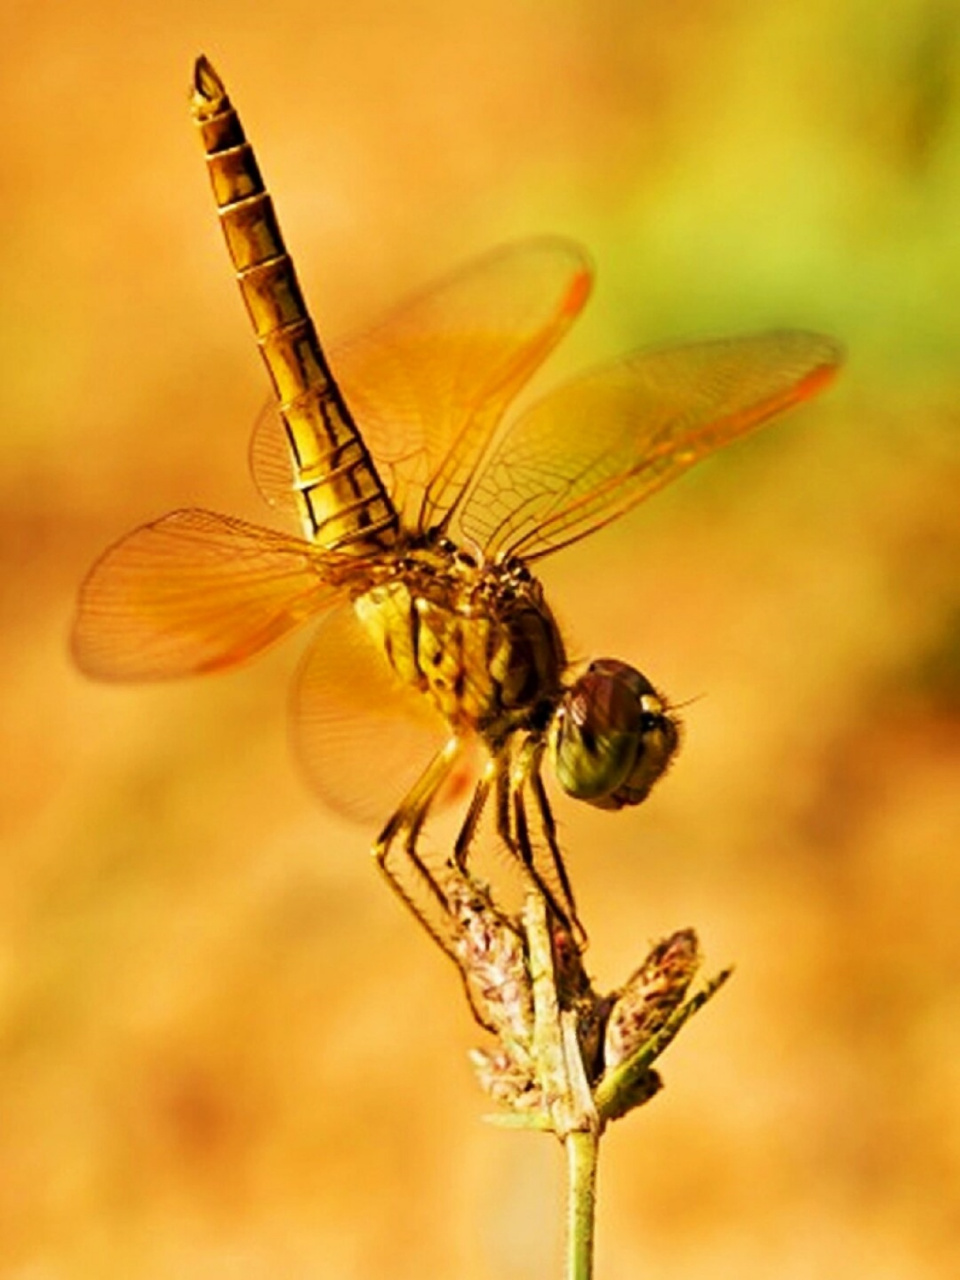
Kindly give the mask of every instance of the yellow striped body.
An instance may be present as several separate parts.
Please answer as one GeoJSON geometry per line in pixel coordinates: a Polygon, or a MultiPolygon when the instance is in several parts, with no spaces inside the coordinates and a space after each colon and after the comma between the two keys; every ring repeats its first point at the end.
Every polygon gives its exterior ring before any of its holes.
{"type": "Polygon", "coordinates": [[[427,545],[404,531],[323,355],[251,147],[216,73],[202,58],[197,67],[193,107],[227,246],[256,336],[279,402],[295,466],[303,528],[310,541],[327,551],[354,552],[368,562],[357,578],[354,605],[359,620],[402,683],[422,691],[453,728],[477,731],[493,749],[516,727],[531,727],[557,703],[565,661],[560,635],[537,582],[518,564],[480,565],[445,541],[427,545]]]}
{"type": "Polygon", "coordinates": [[[324,550],[368,553],[393,547],[399,531],[398,517],[328,366],[306,306],[251,147],[217,75],[205,60],[198,62],[192,111],[201,135],[224,236],[256,337],[276,394],[294,462],[303,533],[324,550]]]}
{"type": "Polygon", "coordinates": [[[493,749],[515,728],[535,728],[539,716],[548,715],[559,695],[566,659],[556,622],[545,603],[540,585],[529,573],[512,564],[479,567],[449,544],[411,550],[397,565],[394,573],[356,599],[354,606],[359,620],[403,684],[422,690],[453,729],[467,728],[479,733],[493,749]]]}

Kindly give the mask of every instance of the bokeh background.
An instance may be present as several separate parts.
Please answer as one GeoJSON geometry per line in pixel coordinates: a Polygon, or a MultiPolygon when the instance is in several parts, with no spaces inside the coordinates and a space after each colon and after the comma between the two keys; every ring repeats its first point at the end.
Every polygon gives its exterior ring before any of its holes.
{"type": "Polygon", "coordinates": [[[453,975],[380,885],[366,852],[371,833],[327,816],[305,791],[287,748],[284,706],[297,640],[234,675],[151,689],[92,686],[69,666],[67,640],[75,588],[96,553],[136,523],[192,502],[262,519],[245,467],[246,439],[265,387],[220,240],[185,99],[192,57],[204,49],[221,68],[257,147],[323,334],[343,333],[430,276],[499,241],[551,230],[584,240],[599,265],[596,298],[540,384],[643,342],[791,323],[837,334],[850,350],[844,377],[827,397],[712,461],[632,516],[544,567],[573,651],[627,657],[688,708],[683,759],[646,807],[614,817],[564,806],[563,830],[601,985],[619,982],[657,935],[694,924],[713,968],[735,961],[736,978],[669,1052],[666,1092],[604,1139],[597,1274],[707,1280],[856,1274],[912,1280],[954,1277],[960,1242],[960,11],[952,0],[571,0],[477,0],[166,4],[4,0],[1,50],[0,633],[0,1274],[20,1280],[432,1276],[508,1280],[559,1273],[562,1154],[549,1139],[491,1129],[464,1055],[477,1038],[453,975]]]}

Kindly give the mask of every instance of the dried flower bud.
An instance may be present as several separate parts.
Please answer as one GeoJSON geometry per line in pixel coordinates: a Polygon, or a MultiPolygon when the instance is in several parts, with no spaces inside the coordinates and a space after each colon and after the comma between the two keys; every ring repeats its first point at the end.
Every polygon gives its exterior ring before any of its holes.
{"type": "Polygon", "coordinates": [[[606,1119],[613,1120],[650,1101],[663,1087],[661,1078],[658,1072],[652,1069],[648,1069],[627,1087],[618,1094],[616,1106],[609,1109],[606,1119]]]}
{"type": "Polygon", "coordinates": [[[491,1099],[499,1105],[508,1106],[517,1111],[530,1111],[542,1109],[543,1103],[542,1092],[535,1084],[530,1073],[519,1068],[503,1048],[493,1051],[477,1049],[469,1051],[469,1057],[479,1083],[491,1099]]]}
{"type": "Polygon", "coordinates": [[[533,1037],[534,1016],[532,990],[522,936],[492,905],[479,886],[458,878],[445,887],[447,899],[457,919],[459,932],[456,944],[457,958],[474,1012],[483,1025],[497,1035],[506,1051],[521,1071],[528,1068],[533,1037]]]}
{"type": "Polygon", "coordinates": [[[604,1049],[604,1062],[607,1070],[617,1066],[632,1056],[661,1029],[671,1014],[682,1002],[700,963],[697,936],[691,928],[677,932],[657,944],[618,994],[607,1021],[604,1049]]]}

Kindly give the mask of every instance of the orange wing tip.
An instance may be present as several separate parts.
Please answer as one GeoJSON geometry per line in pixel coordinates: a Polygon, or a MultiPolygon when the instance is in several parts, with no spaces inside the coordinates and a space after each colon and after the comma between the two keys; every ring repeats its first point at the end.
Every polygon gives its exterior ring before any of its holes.
{"type": "Polygon", "coordinates": [[[579,314],[591,292],[592,286],[592,275],[588,269],[583,268],[575,275],[565,296],[561,309],[561,315],[572,317],[579,314]]]}
{"type": "Polygon", "coordinates": [[[193,83],[192,106],[195,117],[199,120],[207,119],[229,108],[229,100],[222,80],[207,57],[201,54],[195,61],[193,83]]]}
{"type": "Polygon", "coordinates": [[[810,398],[820,393],[832,384],[839,372],[844,359],[844,349],[838,344],[830,342],[828,351],[825,355],[823,362],[808,373],[799,383],[797,387],[798,398],[802,400],[810,398]]]}

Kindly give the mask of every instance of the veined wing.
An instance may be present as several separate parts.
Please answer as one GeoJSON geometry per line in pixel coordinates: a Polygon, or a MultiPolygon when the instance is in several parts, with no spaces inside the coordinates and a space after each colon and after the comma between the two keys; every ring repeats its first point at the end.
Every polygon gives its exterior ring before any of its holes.
{"type": "Polygon", "coordinates": [[[562,387],[528,409],[503,435],[467,496],[460,517],[463,533],[492,559],[514,555],[530,560],[564,547],[619,516],[703,458],[783,410],[816,394],[829,383],[841,360],[841,349],[831,339],[808,332],[784,331],[640,352],[562,387]]]}
{"type": "Polygon", "coordinates": [[[292,723],[296,749],[310,785],[331,808],[354,820],[382,822],[395,812],[427,764],[451,734],[447,724],[421,691],[401,684],[362,627],[350,606],[346,604],[326,614],[302,661],[295,683],[292,723]]]}
{"type": "MultiPolygon", "coordinates": [[[[517,243],[481,257],[394,309],[381,323],[331,349],[330,365],[406,529],[424,530],[443,523],[453,511],[506,407],[567,330],[589,296],[591,281],[590,261],[575,243],[559,238],[542,238],[517,243]]],[[[261,493],[274,505],[288,506],[292,480],[289,449],[279,417],[269,405],[255,429],[250,462],[261,493]]]]}
{"type": "Polygon", "coordinates": [[[71,643],[76,661],[83,671],[102,680],[144,680],[177,677],[229,667],[244,661],[329,604],[338,587],[334,570],[325,575],[324,561],[303,541],[203,509],[179,510],[134,531],[112,547],[97,561],[81,588],[71,643]]]}

